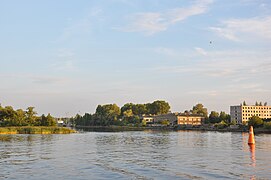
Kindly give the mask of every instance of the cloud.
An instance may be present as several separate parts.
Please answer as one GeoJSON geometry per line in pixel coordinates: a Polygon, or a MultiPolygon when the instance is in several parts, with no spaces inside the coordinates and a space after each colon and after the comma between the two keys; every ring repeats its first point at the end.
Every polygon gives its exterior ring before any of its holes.
{"type": "Polygon", "coordinates": [[[214,1],[212,0],[197,0],[199,1],[194,1],[194,3],[191,7],[183,8],[176,8],[167,10],[163,12],[152,12],[138,13],[133,15],[128,19],[131,23],[126,26],[127,27],[115,28],[115,29],[126,32],[141,32],[145,34],[146,35],[150,35],[167,30],[169,26],[173,25],[190,17],[193,16],[205,13],[208,9],[208,6],[214,1]]]}
{"type": "MultiPolygon", "coordinates": [[[[238,82],[253,78],[255,79],[264,78],[271,75],[271,70],[270,72],[271,64],[271,51],[261,50],[254,51],[244,50],[212,51],[207,51],[201,48],[194,48],[199,53],[194,55],[194,57],[189,57],[182,53],[179,57],[179,59],[184,59],[183,57],[187,58],[185,62],[180,60],[176,65],[176,60],[174,65],[161,66],[153,67],[150,71],[161,73],[166,73],[183,74],[187,75],[211,77],[215,78],[230,79],[233,81],[238,82]]],[[[191,53],[190,51],[185,53],[191,53]]]]}
{"type": "Polygon", "coordinates": [[[197,47],[194,48],[197,53],[205,56],[206,54],[207,56],[207,53],[204,49],[197,47]]]}
{"type": "Polygon", "coordinates": [[[220,27],[210,27],[210,30],[213,31],[222,37],[233,41],[240,41],[248,39],[254,39],[258,38],[265,39],[271,39],[271,16],[265,16],[267,17],[259,18],[259,17],[247,19],[235,19],[222,21],[222,23],[220,27]]]}

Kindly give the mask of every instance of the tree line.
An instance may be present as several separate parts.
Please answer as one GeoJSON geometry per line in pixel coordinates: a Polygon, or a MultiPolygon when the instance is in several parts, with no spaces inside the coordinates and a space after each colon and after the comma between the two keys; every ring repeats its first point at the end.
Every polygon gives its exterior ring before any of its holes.
{"type": "MultiPolygon", "coordinates": [[[[142,125],[145,123],[141,121],[143,115],[157,115],[166,114],[170,112],[170,106],[168,102],[162,100],[158,100],[151,103],[141,104],[126,103],[121,107],[119,107],[115,104],[98,105],[94,114],[86,113],[82,116],[77,114],[72,120],[75,125],[88,126],[98,126],[119,125],[126,125],[130,124],[137,125],[142,125]]],[[[184,114],[193,115],[199,115],[205,117],[205,123],[209,123],[213,124],[217,123],[221,123],[230,124],[230,115],[224,112],[220,112],[211,111],[209,116],[208,111],[204,106],[204,105],[199,103],[192,107],[192,109],[184,111],[184,114]]]]}
{"type": "Polygon", "coordinates": [[[170,112],[170,106],[168,102],[162,100],[158,100],[151,103],[141,104],[125,103],[121,108],[115,104],[98,105],[94,114],[86,113],[82,116],[77,114],[72,120],[73,121],[75,125],[90,126],[97,126],[120,125],[135,124],[139,125],[141,123],[140,120],[142,115],[155,115],[166,114],[170,112]]]}
{"type": "Polygon", "coordinates": [[[25,111],[21,109],[14,110],[12,106],[10,106],[2,107],[0,104],[0,126],[56,126],[57,124],[54,118],[49,114],[47,116],[43,115],[41,116],[37,116],[37,112],[35,110],[34,112],[34,107],[28,107],[25,111]]]}

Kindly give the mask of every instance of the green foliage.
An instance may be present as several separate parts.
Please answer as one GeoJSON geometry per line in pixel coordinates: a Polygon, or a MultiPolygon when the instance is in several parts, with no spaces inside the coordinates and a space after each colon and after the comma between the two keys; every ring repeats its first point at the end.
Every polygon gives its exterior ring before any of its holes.
{"type": "Polygon", "coordinates": [[[209,116],[209,122],[212,123],[219,123],[223,121],[228,124],[229,122],[230,124],[230,119],[231,119],[230,115],[225,113],[225,112],[222,111],[219,113],[215,111],[211,111],[210,115],[209,116]]]}
{"type": "Polygon", "coordinates": [[[204,108],[203,104],[198,104],[194,106],[193,107],[191,111],[190,111],[192,114],[204,116],[206,119],[208,117],[208,113],[207,108],[204,108]]]}
{"type": "Polygon", "coordinates": [[[219,122],[221,123],[216,123],[215,126],[219,129],[223,129],[227,127],[229,125],[224,121],[219,122]]]}
{"type": "Polygon", "coordinates": [[[219,117],[221,122],[222,121],[223,121],[227,123],[230,123],[231,119],[231,116],[230,115],[225,113],[226,112],[221,111],[219,117]]]}
{"type": "Polygon", "coordinates": [[[137,115],[140,116],[144,114],[151,114],[155,115],[164,114],[168,113],[170,110],[170,106],[168,102],[162,100],[158,100],[151,103],[144,104],[140,104],[126,103],[121,109],[121,113],[122,117],[124,115],[123,113],[128,110],[132,110],[133,115],[137,115]]]}
{"type": "Polygon", "coordinates": [[[145,127],[147,124],[146,120],[142,120],[141,125],[145,127]]]}
{"type": "Polygon", "coordinates": [[[248,124],[249,126],[258,127],[262,126],[263,124],[263,120],[257,116],[253,116],[249,119],[248,124]]]}
{"type": "Polygon", "coordinates": [[[140,117],[145,114],[164,114],[168,113],[170,109],[170,105],[166,102],[161,100],[157,100],[152,103],[143,104],[139,104],[127,103],[125,104],[120,108],[115,104],[97,105],[96,112],[92,115],[87,113],[83,116],[77,115],[73,119],[75,123],[75,125],[86,126],[97,126],[120,125],[130,125],[128,124],[134,125],[145,124],[140,121],[140,117]]]}
{"type": "Polygon", "coordinates": [[[120,108],[115,104],[108,104],[104,105],[98,105],[98,106],[96,110],[96,115],[101,121],[102,122],[101,125],[110,125],[114,124],[114,121],[117,121],[119,116],[121,112],[120,108]]]}
{"type": "Polygon", "coordinates": [[[214,111],[211,111],[210,115],[209,116],[209,122],[212,123],[219,123],[221,121],[219,117],[219,113],[214,111]]]}
{"type": "Polygon", "coordinates": [[[169,120],[163,120],[159,123],[161,124],[164,125],[168,125],[166,126],[170,125],[170,124],[169,120]]]}
{"type": "Polygon", "coordinates": [[[264,122],[264,124],[263,125],[265,129],[267,129],[271,130],[271,122],[264,122]]]}
{"type": "Polygon", "coordinates": [[[156,100],[158,101],[154,101],[150,106],[151,109],[150,110],[151,113],[149,114],[154,114],[158,115],[163,114],[167,114],[169,112],[170,108],[170,107],[169,103],[165,102],[166,101],[156,100]]]}
{"type": "Polygon", "coordinates": [[[14,127],[0,127],[0,134],[64,134],[73,133],[77,132],[73,130],[68,128],[56,127],[52,127],[38,126],[34,126],[36,127],[30,126],[16,127],[12,126],[14,127]]]}
{"type": "Polygon", "coordinates": [[[26,111],[24,111],[21,109],[15,110],[10,106],[8,106],[4,107],[0,106],[0,126],[56,126],[56,122],[55,120],[49,113],[47,117],[46,118],[43,114],[41,117],[36,116],[37,113],[34,111],[34,107],[28,107],[26,111]]]}
{"type": "Polygon", "coordinates": [[[233,122],[232,120],[230,124],[232,125],[236,125],[237,123],[236,119],[235,121],[234,119],[233,122]]]}

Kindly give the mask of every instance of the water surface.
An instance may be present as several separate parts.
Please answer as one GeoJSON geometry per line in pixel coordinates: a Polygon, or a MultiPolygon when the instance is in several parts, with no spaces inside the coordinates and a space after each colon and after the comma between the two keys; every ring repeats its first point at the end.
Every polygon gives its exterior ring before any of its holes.
{"type": "Polygon", "coordinates": [[[63,135],[0,135],[0,179],[219,179],[271,179],[271,134],[256,135],[256,146],[251,148],[247,144],[247,133],[228,133],[187,131],[169,132],[145,131],[131,131],[129,132],[84,132],[75,134],[63,135]]]}

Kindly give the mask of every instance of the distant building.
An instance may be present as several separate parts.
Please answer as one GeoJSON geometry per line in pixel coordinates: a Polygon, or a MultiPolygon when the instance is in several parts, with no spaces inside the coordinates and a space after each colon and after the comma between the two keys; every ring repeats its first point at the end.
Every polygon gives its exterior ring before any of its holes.
{"type": "Polygon", "coordinates": [[[270,119],[271,117],[271,106],[265,106],[247,105],[239,105],[235,106],[230,106],[230,111],[231,121],[235,121],[234,120],[238,123],[236,124],[247,124],[248,120],[253,116],[257,116],[263,119],[270,119]]]}
{"type": "Polygon", "coordinates": [[[198,126],[203,124],[205,119],[203,116],[195,115],[188,115],[182,114],[184,115],[178,115],[178,123],[176,124],[181,125],[189,125],[198,126]]]}
{"type": "Polygon", "coordinates": [[[143,115],[142,117],[142,121],[143,120],[148,124],[155,122],[154,121],[154,120],[153,116],[149,115],[143,115]]]}
{"type": "Polygon", "coordinates": [[[167,114],[157,115],[153,117],[154,119],[154,123],[157,124],[161,123],[163,121],[169,121],[170,125],[174,125],[178,123],[177,122],[178,118],[177,119],[178,113],[169,113],[167,114]]]}
{"type": "Polygon", "coordinates": [[[179,113],[168,113],[170,114],[166,114],[154,116],[154,123],[158,123],[162,121],[167,120],[169,121],[170,125],[185,125],[198,126],[203,124],[205,118],[202,116],[189,114],[179,113]]]}

